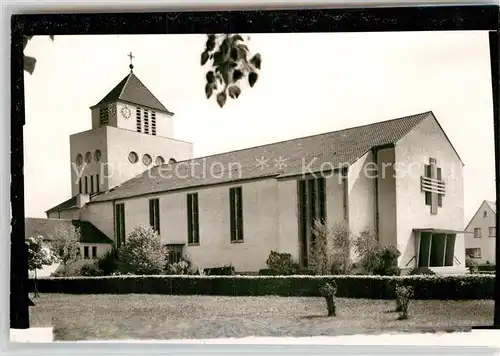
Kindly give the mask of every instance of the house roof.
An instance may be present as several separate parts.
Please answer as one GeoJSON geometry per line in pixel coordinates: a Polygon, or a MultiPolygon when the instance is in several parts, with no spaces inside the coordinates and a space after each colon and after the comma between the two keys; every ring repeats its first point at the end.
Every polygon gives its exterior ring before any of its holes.
{"type": "Polygon", "coordinates": [[[495,214],[496,214],[497,210],[496,209],[496,203],[492,201],[485,201],[486,204],[492,209],[495,214]]]}
{"type": "Polygon", "coordinates": [[[406,135],[421,122],[434,114],[430,111],[424,113],[347,129],[300,138],[204,157],[154,167],[108,191],[103,192],[91,199],[91,203],[131,197],[140,195],[157,193],[200,186],[273,176],[279,178],[295,176],[310,172],[323,172],[350,166],[372,148],[395,143],[406,135]]]}
{"type": "Polygon", "coordinates": [[[147,107],[173,115],[149,90],[137,77],[132,71],[127,76],[114,87],[104,98],[91,108],[105,104],[118,101],[122,101],[147,107]]]}
{"type": "Polygon", "coordinates": [[[25,218],[25,237],[26,239],[35,235],[42,235],[45,241],[49,241],[53,240],[53,235],[57,228],[74,227],[80,228],[81,237],[80,242],[85,243],[107,243],[112,245],[113,241],[91,223],[86,221],[59,219],[33,218],[25,218]]]}
{"type": "Polygon", "coordinates": [[[476,211],[472,216],[469,222],[466,226],[466,229],[470,229],[469,228],[471,224],[474,220],[477,215],[484,205],[485,206],[489,207],[492,210],[495,215],[496,213],[496,203],[491,201],[484,200],[480,205],[476,211]]]}
{"type": "Polygon", "coordinates": [[[77,196],[75,196],[57,205],[46,211],[46,213],[48,213],[56,211],[62,211],[67,210],[74,209],[78,208],[77,203],[77,196]]]}

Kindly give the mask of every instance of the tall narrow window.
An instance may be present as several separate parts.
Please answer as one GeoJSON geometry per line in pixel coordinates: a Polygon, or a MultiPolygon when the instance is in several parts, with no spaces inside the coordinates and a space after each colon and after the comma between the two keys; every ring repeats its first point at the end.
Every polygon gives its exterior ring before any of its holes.
{"type": "Polygon", "coordinates": [[[99,109],[100,122],[100,126],[103,126],[108,125],[109,119],[109,112],[107,107],[104,107],[99,109]]]}
{"type": "Polygon", "coordinates": [[[324,222],[326,218],[326,207],[325,184],[324,178],[320,178],[316,179],[308,179],[298,181],[298,195],[299,227],[300,259],[303,266],[307,266],[308,264],[309,248],[314,239],[312,231],[316,220],[324,222]]]}
{"type": "Polygon", "coordinates": [[[96,174],[96,188],[97,188],[96,190],[99,194],[100,190],[100,175],[98,174],[96,174]]]}
{"type": "Polygon", "coordinates": [[[88,184],[88,176],[86,176],[85,179],[85,194],[88,194],[89,193],[88,184]]]}
{"type": "Polygon", "coordinates": [[[142,128],[141,121],[141,109],[137,107],[136,110],[136,126],[137,132],[141,132],[141,126],[142,128]]]}
{"type": "Polygon", "coordinates": [[[94,177],[92,174],[90,177],[90,193],[94,193],[94,177]]]}
{"type": "Polygon", "coordinates": [[[198,204],[198,193],[187,194],[187,211],[188,217],[187,215],[188,225],[188,244],[199,244],[199,227],[198,204]]]}
{"type": "Polygon", "coordinates": [[[153,110],[151,113],[151,125],[152,135],[156,135],[156,114],[153,110]]]}
{"type": "Polygon", "coordinates": [[[89,248],[88,246],[84,246],[84,259],[89,259],[89,248]]]}
{"type": "Polygon", "coordinates": [[[144,132],[145,134],[149,134],[149,115],[148,110],[144,110],[144,132]]]}
{"type": "Polygon", "coordinates": [[[97,258],[97,248],[96,246],[92,246],[92,258],[95,259],[97,258]]]}
{"type": "Polygon", "coordinates": [[[157,198],[155,199],[150,199],[149,202],[149,218],[151,227],[159,234],[160,234],[160,222],[159,203],[159,199],[157,198]]]}
{"type": "Polygon", "coordinates": [[[117,248],[120,248],[124,243],[125,245],[125,210],[124,205],[125,204],[121,203],[115,205],[115,226],[116,242],[117,248]]]}
{"type": "Polygon", "coordinates": [[[79,194],[82,194],[83,193],[82,188],[82,179],[80,176],[79,181],[79,194]]]}
{"type": "Polygon", "coordinates": [[[235,188],[230,188],[230,222],[231,238],[231,242],[243,242],[243,225],[242,202],[242,187],[237,187],[235,188]]]}
{"type": "Polygon", "coordinates": [[[474,238],[481,238],[481,228],[474,228],[474,238]]]}

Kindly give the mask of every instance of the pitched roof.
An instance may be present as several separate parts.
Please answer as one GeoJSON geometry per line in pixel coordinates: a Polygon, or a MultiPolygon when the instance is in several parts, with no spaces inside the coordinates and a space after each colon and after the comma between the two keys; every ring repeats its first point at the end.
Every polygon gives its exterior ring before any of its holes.
{"type": "Polygon", "coordinates": [[[72,227],[72,226],[80,228],[81,237],[80,242],[87,243],[107,243],[112,245],[113,241],[91,223],[86,221],[59,219],[33,218],[25,218],[25,239],[35,235],[42,235],[46,241],[50,241],[53,239],[53,235],[57,228],[72,227]]]}
{"type": "Polygon", "coordinates": [[[147,107],[168,113],[173,115],[149,90],[137,77],[133,72],[131,72],[106,95],[100,102],[92,107],[100,106],[100,105],[117,101],[123,101],[147,107]]]}
{"type": "Polygon", "coordinates": [[[469,221],[470,222],[466,225],[466,229],[468,229],[471,225],[475,218],[484,206],[486,206],[490,208],[496,215],[496,203],[491,201],[484,200],[480,205],[469,221]]]}
{"type": "Polygon", "coordinates": [[[199,186],[249,179],[274,176],[279,178],[299,175],[309,168],[314,172],[326,171],[349,166],[374,147],[396,143],[421,122],[432,115],[432,111],[397,119],[316,135],[224,153],[154,167],[110,190],[94,197],[91,202],[105,201],[199,186]],[[261,158],[267,160],[258,165],[261,158]],[[283,164],[279,165],[280,159],[283,164]]]}
{"type": "Polygon", "coordinates": [[[488,206],[492,209],[495,214],[496,214],[497,210],[496,209],[496,202],[490,201],[485,201],[488,206]]]}
{"type": "Polygon", "coordinates": [[[46,211],[46,213],[48,213],[56,211],[62,211],[67,210],[74,209],[78,208],[77,203],[77,196],[75,196],[57,205],[46,211]]]}

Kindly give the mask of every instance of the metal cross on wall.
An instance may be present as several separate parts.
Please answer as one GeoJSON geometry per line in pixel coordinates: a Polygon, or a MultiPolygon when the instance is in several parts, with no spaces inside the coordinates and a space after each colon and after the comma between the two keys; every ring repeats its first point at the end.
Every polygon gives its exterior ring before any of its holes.
{"type": "Polygon", "coordinates": [[[437,167],[437,161],[433,158],[429,158],[429,165],[425,165],[425,175],[421,177],[421,191],[425,192],[425,201],[427,205],[430,205],[431,209],[431,214],[437,214],[438,210],[438,206],[442,206],[442,198],[445,194],[445,184],[442,179],[441,168],[437,167]]]}

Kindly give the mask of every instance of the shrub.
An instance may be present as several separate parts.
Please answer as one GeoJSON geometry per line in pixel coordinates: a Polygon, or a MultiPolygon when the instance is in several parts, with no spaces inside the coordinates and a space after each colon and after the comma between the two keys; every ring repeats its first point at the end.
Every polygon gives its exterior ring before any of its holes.
{"type": "Polygon", "coordinates": [[[335,298],[337,291],[337,286],[334,280],[333,282],[328,282],[321,286],[319,290],[321,295],[325,298],[327,306],[328,316],[336,316],[336,303],[335,298]]]}
{"type": "Polygon", "coordinates": [[[98,268],[97,263],[93,263],[91,264],[87,264],[83,265],[80,269],[80,275],[83,276],[90,276],[88,277],[96,276],[100,276],[104,275],[103,271],[98,268]]]}
{"type": "Polygon", "coordinates": [[[408,319],[408,310],[410,298],[413,296],[413,288],[410,286],[406,286],[400,285],[395,288],[396,299],[397,305],[396,309],[400,314],[397,320],[404,320],[408,319]]]}
{"type": "Polygon", "coordinates": [[[113,249],[109,251],[98,259],[96,263],[97,263],[97,267],[102,271],[103,275],[111,275],[116,272],[118,271],[118,250],[114,248],[113,249]]]}
{"type": "Polygon", "coordinates": [[[414,267],[409,273],[409,275],[435,275],[436,273],[429,268],[427,267],[414,267]]]}
{"type": "Polygon", "coordinates": [[[401,254],[399,250],[394,245],[381,246],[377,240],[376,236],[368,229],[360,233],[361,234],[354,239],[354,247],[359,259],[359,266],[361,271],[366,274],[383,275],[400,275],[400,270],[398,267],[398,259],[401,254]]]}
{"type": "Polygon", "coordinates": [[[185,275],[194,274],[194,272],[192,269],[192,264],[190,260],[186,258],[182,258],[180,261],[172,264],[168,264],[166,268],[166,273],[172,275],[185,275]]]}
{"type": "Polygon", "coordinates": [[[395,299],[395,283],[405,286],[412,286],[414,290],[414,299],[449,299],[453,300],[468,299],[494,299],[495,275],[429,276],[286,276],[168,276],[164,275],[156,276],[123,276],[53,278],[45,278],[39,279],[37,284],[39,292],[56,293],[89,294],[123,294],[138,293],[188,295],[212,295],[245,296],[273,295],[286,296],[320,296],[319,289],[323,284],[335,281],[337,288],[337,298],[395,299]]]}
{"type": "Polygon", "coordinates": [[[278,275],[289,275],[296,274],[299,269],[299,264],[294,261],[289,253],[279,253],[275,251],[271,251],[266,263],[269,268],[272,272],[271,273],[278,275]]]}
{"type": "Polygon", "coordinates": [[[478,264],[477,260],[471,257],[467,256],[466,259],[466,267],[468,268],[470,273],[477,273],[478,271],[478,264]]]}
{"type": "Polygon", "coordinates": [[[166,248],[161,240],[161,238],[151,226],[141,225],[137,227],[127,236],[126,243],[120,247],[118,255],[118,267],[121,274],[130,273],[146,275],[159,274],[164,272],[168,255],[166,248]]]}
{"type": "Polygon", "coordinates": [[[313,240],[308,258],[310,268],[316,275],[345,274],[349,274],[351,267],[351,243],[353,236],[345,221],[335,223],[330,229],[326,223],[319,220],[315,220],[312,230],[313,240]]]}

